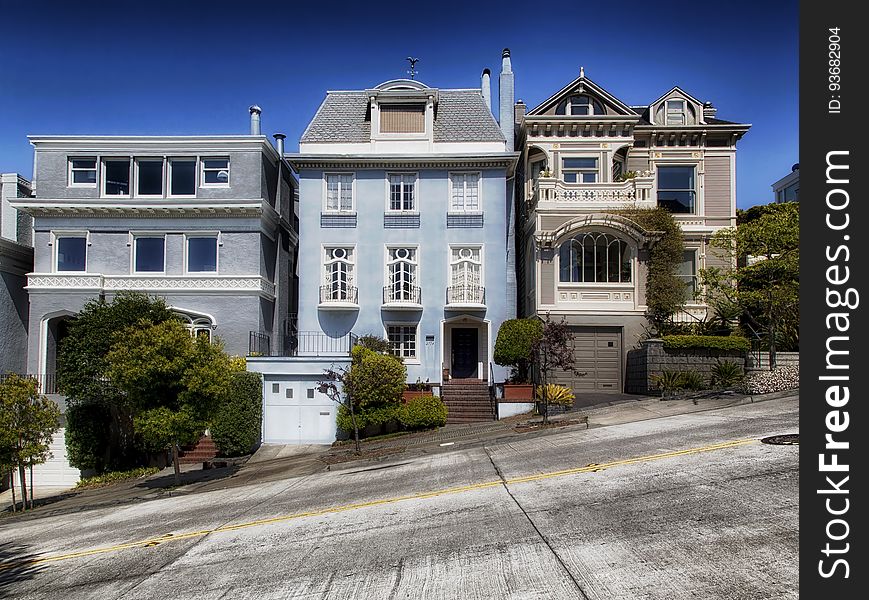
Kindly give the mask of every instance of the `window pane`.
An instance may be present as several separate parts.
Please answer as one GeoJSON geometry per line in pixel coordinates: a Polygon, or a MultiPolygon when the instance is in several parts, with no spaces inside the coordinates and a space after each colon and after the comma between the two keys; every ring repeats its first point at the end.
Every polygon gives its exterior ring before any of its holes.
{"type": "Polygon", "coordinates": [[[130,167],[130,161],[126,160],[109,160],[105,161],[105,195],[129,195],[130,167]]]}
{"type": "Polygon", "coordinates": [[[192,237],[188,239],[188,272],[215,272],[217,269],[217,239],[213,237],[192,237]]]}
{"type": "Polygon", "coordinates": [[[163,161],[139,161],[138,166],[138,195],[162,195],[163,161]]]}
{"type": "Polygon", "coordinates": [[[172,195],[191,195],[195,194],[195,176],[196,164],[194,160],[173,160],[171,163],[171,182],[170,189],[172,195]]]}
{"type": "Polygon", "coordinates": [[[582,173],[582,182],[587,183],[591,183],[596,182],[596,173],[582,173]]]}
{"type": "Polygon", "coordinates": [[[585,157],[586,158],[563,158],[563,164],[564,168],[575,169],[597,169],[597,159],[585,157]]]}
{"type": "Polygon", "coordinates": [[[663,166],[658,168],[658,188],[668,190],[694,190],[694,166],[663,166]]]}
{"type": "Polygon", "coordinates": [[[204,167],[206,169],[228,169],[229,165],[229,159],[203,159],[204,167]]]}
{"type": "Polygon", "coordinates": [[[96,184],[96,170],[94,169],[92,170],[74,170],[72,174],[73,178],[73,183],[90,184],[96,184]]]}
{"type": "Polygon", "coordinates": [[[73,169],[89,169],[96,170],[96,159],[73,159],[72,162],[73,169]]]}
{"type": "Polygon", "coordinates": [[[576,183],[578,180],[578,175],[580,174],[573,172],[565,172],[564,175],[564,180],[565,182],[576,183]]]}
{"type": "Polygon", "coordinates": [[[134,268],[136,272],[162,272],[164,269],[164,237],[139,237],[135,239],[135,263],[134,268]]]}
{"type": "Polygon", "coordinates": [[[86,255],[86,238],[82,237],[62,237],[56,239],[57,247],[57,271],[85,271],[86,255]]]}

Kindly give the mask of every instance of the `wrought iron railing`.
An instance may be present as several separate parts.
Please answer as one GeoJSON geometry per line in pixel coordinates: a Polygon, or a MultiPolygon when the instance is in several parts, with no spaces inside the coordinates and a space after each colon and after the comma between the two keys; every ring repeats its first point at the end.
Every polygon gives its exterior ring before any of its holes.
{"type": "Polygon", "coordinates": [[[252,357],[263,356],[281,357],[298,356],[346,356],[357,343],[359,337],[352,332],[341,336],[333,337],[319,331],[306,331],[292,332],[285,334],[272,334],[250,331],[248,356],[252,357]]]}
{"type": "Polygon", "coordinates": [[[446,300],[446,304],[485,304],[485,287],[477,285],[456,285],[447,287],[446,300]]]}
{"type": "Polygon", "coordinates": [[[399,303],[414,304],[421,304],[421,290],[420,286],[404,285],[383,286],[383,304],[399,303]]]}
{"type": "Polygon", "coordinates": [[[340,302],[356,304],[358,297],[358,291],[355,286],[343,285],[325,285],[320,287],[320,303],[340,302]]]}

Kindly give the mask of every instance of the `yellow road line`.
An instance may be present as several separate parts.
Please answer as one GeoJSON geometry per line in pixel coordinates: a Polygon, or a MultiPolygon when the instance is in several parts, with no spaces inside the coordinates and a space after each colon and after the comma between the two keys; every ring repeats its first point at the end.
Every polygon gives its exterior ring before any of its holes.
{"type": "Polygon", "coordinates": [[[392,504],[409,500],[425,499],[506,485],[532,482],[572,475],[599,471],[616,467],[737,447],[757,442],[753,439],[743,439],[694,448],[642,456],[599,464],[592,464],[582,467],[512,478],[503,481],[499,480],[489,481],[432,491],[345,505],[257,520],[210,529],[161,536],[127,543],[58,555],[41,557],[15,562],[0,563],[0,572],[13,568],[31,566],[120,551],[125,549],[150,547],[173,541],[202,537],[212,534],[234,531],[265,525],[286,522],[298,519],[340,513],[359,509],[392,504]]]}

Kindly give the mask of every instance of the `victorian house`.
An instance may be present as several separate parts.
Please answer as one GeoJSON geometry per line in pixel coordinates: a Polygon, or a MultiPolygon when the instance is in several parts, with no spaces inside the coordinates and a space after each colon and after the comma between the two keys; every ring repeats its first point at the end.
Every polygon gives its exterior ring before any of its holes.
{"type": "Polygon", "coordinates": [[[675,86],[648,105],[630,106],[580,72],[580,76],[527,113],[522,102],[516,104],[517,147],[522,153],[517,179],[519,314],[564,317],[575,330],[576,367],[584,376],[561,372],[557,380],[579,391],[623,391],[626,353],[645,332],[646,291],[648,251],[656,235],[614,211],[629,207],[663,207],[672,213],[684,232],[685,250],[678,272],[685,284],[686,306],[675,318],[688,321],[705,318],[708,309],[698,292],[698,270],[721,260],[709,251],[709,238],[719,229],[736,225],[735,145],[751,126],[719,119],[713,106],[675,86]]]}

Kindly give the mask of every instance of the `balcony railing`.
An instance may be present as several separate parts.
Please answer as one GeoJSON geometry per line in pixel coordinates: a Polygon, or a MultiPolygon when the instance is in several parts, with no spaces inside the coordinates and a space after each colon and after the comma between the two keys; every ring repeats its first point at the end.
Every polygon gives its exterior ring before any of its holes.
{"type": "Polygon", "coordinates": [[[581,207],[599,208],[616,207],[637,204],[657,204],[652,196],[654,176],[640,176],[621,182],[567,183],[554,177],[540,177],[536,183],[536,188],[532,188],[531,204],[548,203],[581,207]]]}
{"type": "Polygon", "coordinates": [[[275,335],[267,333],[250,331],[248,356],[253,357],[263,356],[278,357],[305,356],[348,356],[352,348],[357,344],[358,335],[351,333],[336,337],[332,337],[320,331],[302,331],[275,335]]]}
{"type": "Polygon", "coordinates": [[[456,285],[447,287],[446,300],[447,305],[485,305],[485,287],[477,285],[456,285]]]}
{"type": "MultiPolygon", "coordinates": [[[[58,394],[57,375],[56,373],[44,373],[40,374],[17,374],[23,378],[36,380],[39,393],[44,394],[58,394]]],[[[13,375],[12,373],[0,374],[0,382],[3,382],[13,375]]]]}
{"type": "Polygon", "coordinates": [[[418,286],[383,286],[383,304],[398,304],[421,305],[421,288],[418,286]]]}
{"type": "Polygon", "coordinates": [[[357,304],[358,298],[358,289],[354,286],[325,285],[320,287],[320,294],[319,296],[321,304],[336,303],[357,304]]]}

